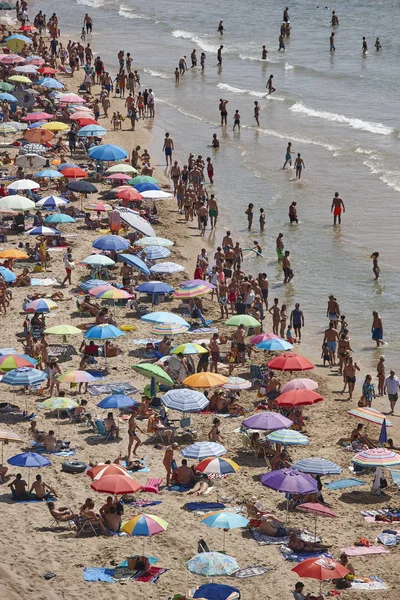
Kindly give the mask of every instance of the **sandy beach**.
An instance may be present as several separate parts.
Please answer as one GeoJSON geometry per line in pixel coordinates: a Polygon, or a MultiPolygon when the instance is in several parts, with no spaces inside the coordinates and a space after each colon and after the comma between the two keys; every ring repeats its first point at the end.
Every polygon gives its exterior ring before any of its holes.
{"type": "MultiPolygon", "coordinates": [[[[203,537],[212,551],[222,550],[223,534],[200,523],[201,516],[183,508],[190,496],[165,489],[164,449],[147,434],[138,433],[143,442],[137,451],[150,471],[132,474],[141,486],[151,477],[164,479],[159,495],[141,492],[136,496],[161,503],[144,509],[125,505],[124,521],[142,512],[161,517],[168,522],[167,532],[146,538],[145,554],[157,558],[156,566],[167,569],[155,584],[131,581],[116,583],[84,581],[84,568],[111,567],[142,550],[143,538],[126,536],[76,536],[74,529],[65,524],[55,524],[44,502],[17,503],[12,500],[8,484],[19,471],[27,481],[28,469],[9,466],[8,480],[0,485],[1,537],[0,596],[9,599],[77,600],[85,597],[105,600],[115,594],[122,599],[136,597],[165,600],[209,580],[186,570],[185,563],[198,552],[198,541],[203,537]],[[43,578],[48,571],[56,575],[49,580],[43,578]]],[[[344,469],[340,476],[325,476],[322,481],[356,477],[366,484],[340,490],[322,489],[324,499],[337,518],[318,518],[317,532],[337,561],[343,548],[352,547],[356,541],[366,537],[372,544],[384,528],[396,529],[395,525],[367,522],[359,511],[377,510],[384,506],[397,506],[398,488],[391,483],[389,472],[385,472],[389,485],[380,497],[370,494],[374,474],[355,475],[349,470],[352,454],[336,443],[341,437],[348,437],[359,421],[347,414],[347,410],[357,406],[365,369],[358,376],[358,384],[352,403],[346,400],[348,394],[341,394],[342,378],[337,372],[321,365],[320,353],[306,333],[304,340],[294,350],[311,361],[316,369],[298,376],[310,377],[318,383],[318,392],[325,401],[304,408],[304,433],[309,439],[309,445],[288,447],[291,462],[311,456],[332,460],[344,469]]],[[[79,262],[93,251],[92,243],[104,231],[88,231],[81,219],[59,227],[71,246],[76,267],[72,273],[72,286],[62,289],[58,283],[50,287],[12,288],[13,297],[6,315],[1,315],[1,347],[23,352],[21,333],[25,316],[21,306],[28,292],[38,291],[50,294],[60,288],[65,297],[56,310],[46,316],[46,325],[70,324],[79,327],[89,322],[77,312],[76,302],[82,300],[78,285],[88,277],[87,268],[79,262]]],[[[228,450],[226,456],[241,466],[238,473],[214,481],[206,501],[215,502],[228,498],[226,506],[244,511],[243,501],[255,497],[265,510],[284,523],[287,517],[285,495],[260,485],[260,476],[270,470],[269,464],[244,447],[239,430],[242,418],[221,418],[222,442],[228,450]]],[[[258,565],[269,569],[265,574],[245,579],[221,577],[215,581],[239,588],[243,600],[261,596],[269,600],[290,599],[299,576],[290,570],[295,564],[282,558],[278,545],[259,545],[247,527],[226,532],[226,553],[235,557],[241,569],[258,565]]],[[[193,278],[197,256],[203,246],[212,256],[225,231],[222,222],[218,224],[216,238],[201,238],[195,220],[186,226],[184,216],[178,213],[176,198],[157,202],[156,234],[174,241],[170,260],[183,265],[185,272],[167,276],[167,283],[177,289],[183,281],[193,278]]],[[[132,370],[132,366],[145,360],[145,345],[135,345],[133,340],[151,337],[152,324],[142,321],[131,311],[117,307],[111,309],[118,325],[133,325],[134,329],[116,341],[123,353],[107,360],[108,368],[104,383],[128,382],[138,390],[135,399],[140,401],[142,391],[149,381],[132,370]]],[[[136,145],[149,149],[155,176],[162,190],[171,190],[169,171],[163,165],[162,145],[165,132],[155,119],[140,120],[132,133],[128,119],[124,120],[120,131],[113,131],[110,120],[101,113],[99,123],[109,130],[102,142],[127,149],[129,158],[136,145]]],[[[19,405],[21,412],[0,412],[0,428],[18,433],[26,443],[4,445],[4,466],[12,455],[29,450],[28,421],[23,419],[21,411],[27,406],[28,414],[35,412],[39,430],[57,429],[57,414],[39,409],[38,404],[48,396],[47,392],[27,395],[3,384],[1,402],[19,405]]],[[[82,424],[71,423],[68,418],[60,418],[60,434],[77,451],[72,460],[95,464],[126,456],[128,447],[127,420],[118,419],[122,439],[106,442],[82,424]]],[[[77,511],[88,497],[93,498],[97,511],[107,497],[90,489],[90,479],[85,473],[69,474],[61,470],[65,457],[50,456],[51,466],[29,472],[31,484],[37,472],[57,493],[57,503],[77,511]]],[[[396,548],[388,548],[391,553],[350,557],[357,575],[381,578],[388,587],[384,590],[339,590],[342,599],[362,600],[396,598],[399,588],[396,548]]],[[[205,318],[212,320],[220,335],[232,335],[232,329],[224,324],[216,301],[204,295],[205,318]]],[[[215,414],[192,413],[190,422],[199,442],[207,439],[215,414]]],[[[52,251],[47,271],[37,276],[64,279],[63,252],[52,251]]],[[[88,412],[104,417],[106,413],[96,406],[103,396],[78,394],[63,383],[61,388],[68,397],[88,400],[88,412]]],[[[290,526],[314,532],[314,518],[294,509],[288,516],[290,526]]],[[[260,401],[255,389],[241,391],[240,402],[248,416],[254,414],[260,401]]],[[[83,74],[79,70],[73,78],[57,73],[56,77],[72,92],[78,93],[83,74]]],[[[189,332],[174,336],[173,345],[212,338],[207,331],[196,336],[189,332]]],[[[81,356],[79,351],[60,363],[62,374],[79,368],[81,356]]],[[[258,351],[253,357],[254,364],[264,365],[278,353],[258,351]]],[[[394,414],[389,434],[397,444],[400,440],[399,418],[394,414]]],[[[16,248],[27,236],[10,235],[1,248],[16,248]]],[[[250,380],[249,364],[235,366],[234,375],[250,380]]],[[[373,402],[373,407],[388,414],[388,399],[380,397],[373,402]]],[[[319,582],[304,578],[307,593],[318,594],[319,582]]],[[[177,312],[178,299],[169,299],[160,310],[177,312]]],[[[121,100],[111,96],[109,114],[121,109],[121,100]]],[[[378,439],[380,430],[378,425],[368,424],[369,438],[378,439]]],[[[282,385],[295,377],[293,373],[276,373],[282,385]]],[[[271,317],[268,312],[262,326],[265,332],[273,331],[271,317]]],[[[68,342],[78,350],[83,337],[68,338],[68,342]]],[[[324,596],[335,586],[326,582],[321,585],[324,596]]],[[[228,364],[219,364],[219,373],[228,375],[228,364]]],[[[120,284],[119,268],[110,278],[120,284]]],[[[180,419],[181,413],[169,411],[170,419],[180,419]]],[[[182,444],[174,454],[180,465],[182,444]]],[[[13,160],[17,155],[18,149],[8,149],[13,160]]],[[[60,338],[52,337],[48,343],[61,344],[60,338]]],[[[100,86],[93,86],[93,96],[98,97],[100,86]]],[[[17,260],[14,265],[15,274],[22,272],[17,260]]],[[[110,187],[103,182],[98,185],[102,192],[110,187]]],[[[16,171],[14,164],[9,171],[11,181],[16,171]]],[[[98,366],[103,368],[103,358],[98,358],[98,366]]],[[[146,432],[146,421],[139,425],[146,432]]]]}

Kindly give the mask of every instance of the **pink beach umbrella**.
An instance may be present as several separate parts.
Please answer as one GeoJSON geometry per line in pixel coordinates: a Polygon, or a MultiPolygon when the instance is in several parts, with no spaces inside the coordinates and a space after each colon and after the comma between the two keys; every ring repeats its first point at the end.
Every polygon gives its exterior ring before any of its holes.
{"type": "Polygon", "coordinates": [[[106,176],[106,180],[126,181],[130,180],[132,178],[131,176],[124,173],[114,173],[114,174],[106,176]]]}
{"type": "Polygon", "coordinates": [[[250,339],[250,343],[256,345],[264,341],[265,341],[273,339],[283,339],[279,336],[272,333],[261,333],[254,336],[250,339]]]}
{"type": "Polygon", "coordinates": [[[86,101],[85,99],[73,93],[62,93],[59,98],[59,102],[61,103],[76,104],[85,103],[86,101]]]}
{"type": "Polygon", "coordinates": [[[91,374],[81,370],[74,370],[62,375],[58,376],[58,381],[65,383],[89,383],[97,379],[91,374]]]}
{"type": "Polygon", "coordinates": [[[295,390],[305,389],[315,391],[318,387],[318,383],[311,379],[307,378],[297,378],[292,380],[285,384],[281,390],[281,393],[284,393],[288,391],[295,390]]]}

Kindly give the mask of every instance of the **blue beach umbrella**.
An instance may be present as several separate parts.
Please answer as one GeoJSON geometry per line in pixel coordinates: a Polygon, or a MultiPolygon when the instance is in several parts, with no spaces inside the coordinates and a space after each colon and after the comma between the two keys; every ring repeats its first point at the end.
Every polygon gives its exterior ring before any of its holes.
{"type": "Polygon", "coordinates": [[[28,126],[28,129],[34,129],[39,128],[43,125],[47,124],[47,121],[37,121],[32,123],[31,122],[28,126]]]}
{"type": "Polygon", "coordinates": [[[310,474],[320,475],[335,474],[339,474],[342,472],[342,468],[335,463],[329,460],[321,458],[315,457],[310,457],[308,458],[300,459],[293,464],[293,468],[299,471],[310,474]]]}
{"type": "Polygon", "coordinates": [[[193,595],[193,599],[222,600],[230,600],[241,599],[240,590],[231,586],[222,584],[210,583],[199,586],[193,595]]]}
{"type": "Polygon", "coordinates": [[[181,317],[173,313],[160,311],[161,312],[155,312],[144,315],[141,318],[142,321],[154,323],[173,323],[186,326],[189,328],[191,326],[181,317]]]}
{"type": "Polygon", "coordinates": [[[61,171],[67,168],[80,168],[79,166],[73,163],[62,163],[57,167],[58,171],[61,171]]]}
{"type": "Polygon", "coordinates": [[[28,386],[40,383],[46,379],[47,379],[47,374],[39,370],[34,368],[24,367],[19,367],[21,368],[14,369],[10,371],[2,378],[1,382],[13,386],[28,386]]]}
{"type": "Polygon", "coordinates": [[[28,231],[27,235],[38,236],[59,235],[61,235],[61,232],[55,229],[49,227],[43,226],[39,226],[28,231]]]}
{"type": "Polygon", "coordinates": [[[59,171],[52,169],[45,169],[35,174],[35,177],[47,178],[54,179],[58,178],[62,178],[63,176],[59,171]]]}
{"type": "MultiPolygon", "coordinates": [[[[139,269],[143,273],[149,276],[151,275],[150,271],[144,261],[137,256],[130,254],[119,253],[118,257],[118,261],[127,262],[131,266],[139,269]]],[[[111,237],[116,237],[115,235],[111,237]]]]}
{"type": "Polygon", "coordinates": [[[3,278],[6,283],[10,283],[15,281],[16,280],[16,276],[12,271],[5,267],[1,266],[0,267],[0,276],[3,277],[3,278]]]}
{"type": "Polygon", "coordinates": [[[89,155],[92,159],[100,161],[117,161],[128,157],[128,152],[119,146],[108,144],[97,146],[89,150],[89,155]]]}
{"type": "Polygon", "coordinates": [[[52,463],[44,456],[40,454],[31,452],[26,452],[24,453],[18,454],[8,459],[8,463],[13,466],[29,468],[38,468],[48,466],[52,463]]]}
{"type": "Polygon", "coordinates": [[[178,389],[174,390],[170,390],[162,396],[161,401],[166,407],[183,413],[190,412],[198,412],[204,409],[209,403],[209,401],[203,393],[194,390],[186,389],[178,389]]]}
{"type": "Polygon", "coordinates": [[[74,223],[76,220],[72,217],[66,214],[60,213],[56,213],[52,215],[50,215],[45,219],[45,223],[53,223],[57,224],[66,223],[74,223]]]}
{"type": "Polygon", "coordinates": [[[97,238],[93,243],[93,247],[105,251],[114,251],[118,252],[119,251],[126,250],[130,245],[128,241],[120,236],[116,235],[107,235],[97,238]]]}
{"type": "Polygon", "coordinates": [[[66,199],[61,197],[55,196],[50,195],[43,198],[36,202],[36,207],[44,208],[49,209],[56,209],[61,206],[64,206],[70,202],[66,199]]]}
{"type": "Polygon", "coordinates": [[[182,457],[200,460],[204,458],[211,457],[218,457],[224,455],[227,451],[223,445],[215,442],[197,442],[193,444],[188,446],[181,451],[182,457]]]}
{"type": "Polygon", "coordinates": [[[151,294],[166,293],[170,293],[174,291],[174,288],[165,283],[157,281],[150,281],[143,283],[136,287],[135,290],[142,293],[151,294]]]}
{"type": "Polygon", "coordinates": [[[270,340],[265,340],[256,345],[257,348],[268,351],[284,351],[293,349],[294,346],[285,340],[283,339],[268,339],[270,340]]]}
{"type": "Polygon", "coordinates": [[[5,39],[6,42],[10,40],[17,39],[23,41],[27,44],[32,44],[32,40],[26,36],[19,34],[14,34],[10,36],[9,36],[6,38],[5,39]]]}
{"type": "Polygon", "coordinates": [[[171,252],[168,248],[160,246],[150,246],[144,249],[147,261],[148,260],[156,260],[168,257],[171,253],[171,252]]]}
{"type": "Polygon", "coordinates": [[[103,340],[114,339],[125,335],[123,331],[122,331],[113,325],[107,324],[99,324],[101,325],[96,325],[87,330],[84,336],[86,339],[93,340],[103,340]]]}
{"type": "Polygon", "coordinates": [[[107,129],[99,125],[97,125],[91,124],[93,125],[88,125],[83,127],[79,130],[77,135],[80,137],[84,137],[93,136],[100,137],[106,134],[107,133],[107,129]]]}
{"type": "Polygon", "coordinates": [[[49,89],[63,89],[66,87],[61,82],[54,78],[48,77],[40,79],[37,83],[37,84],[43,87],[45,87],[49,89]]]}
{"type": "Polygon", "coordinates": [[[128,408],[137,405],[137,401],[127,396],[123,395],[116,394],[114,395],[110,395],[106,397],[97,404],[97,406],[103,409],[115,409],[128,408]]]}
{"type": "Polygon", "coordinates": [[[159,191],[160,187],[153,183],[147,182],[141,182],[143,183],[138,183],[134,185],[134,188],[140,193],[146,191],[159,191]]]}
{"type": "Polygon", "coordinates": [[[220,511],[216,512],[213,512],[206,515],[200,522],[212,528],[216,528],[223,529],[223,550],[225,553],[225,531],[228,530],[238,528],[242,528],[248,526],[249,520],[243,516],[237,513],[232,513],[228,511],[220,511]]]}
{"type": "Polygon", "coordinates": [[[12,94],[6,93],[0,93],[0,100],[12,103],[17,103],[18,101],[18,99],[14,96],[12,94]]]}
{"type": "Polygon", "coordinates": [[[381,444],[383,446],[388,440],[387,431],[386,420],[385,418],[382,424],[380,433],[379,438],[379,444],[381,444]]]}

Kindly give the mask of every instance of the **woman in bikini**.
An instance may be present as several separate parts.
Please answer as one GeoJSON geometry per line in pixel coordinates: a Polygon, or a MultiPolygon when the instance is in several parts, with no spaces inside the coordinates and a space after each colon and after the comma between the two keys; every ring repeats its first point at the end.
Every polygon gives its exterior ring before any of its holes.
{"type": "Polygon", "coordinates": [[[136,421],[136,417],[138,413],[135,409],[131,415],[128,422],[128,433],[129,437],[128,450],[128,461],[129,461],[134,440],[136,444],[133,450],[133,455],[136,455],[136,450],[142,443],[136,432],[137,428],[141,433],[145,432],[139,428],[136,421]]]}

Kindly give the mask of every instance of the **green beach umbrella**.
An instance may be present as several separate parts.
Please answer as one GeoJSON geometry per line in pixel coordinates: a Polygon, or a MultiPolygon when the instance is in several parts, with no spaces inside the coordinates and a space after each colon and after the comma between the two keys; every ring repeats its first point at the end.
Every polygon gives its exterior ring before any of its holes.
{"type": "Polygon", "coordinates": [[[44,334],[49,335],[59,335],[63,336],[63,343],[67,343],[67,335],[81,335],[83,334],[82,330],[74,326],[65,324],[55,326],[51,327],[44,330],[44,334]]]}
{"type": "Polygon", "coordinates": [[[146,176],[141,175],[137,176],[132,179],[128,180],[127,184],[134,186],[137,184],[142,183],[152,183],[156,184],[158,183],[156,179],[150,176],[146,176]]]}
{"type": "Polygon", "coordinates": [[[253,317],[249,315],[235,315],[229,319],[224,323],[228,326],[237,326],[243,325],[248,328],[249,327],[258,327],[262,324],[253,317]]]}
{"type": "Polygon", "coordinates": [[[1,82],[0,83],[0,91],[3,92],[11,92],[14,88],[15,87],[11,84],[3,81],[1,82]]]}
{"type": "Polygon", "coordinates": [[[57,427],[58,433],[57,437],[60,438],[60,434],[59,413],[60,410],[70,410],[76,408],[79,404],[74,400],[67,397],[52,397],[44,401],[39,404],[39,408],[46,410],[57,410],[57,427]]]}
{"type": "Polygon", "coordinates": [[[148,378],[153,380],[158,383],[170,385],[173,385],[173,381],[167,373],[159,366],[149,363],[142,363],[131,367],[140,374],[148,378]]]}

